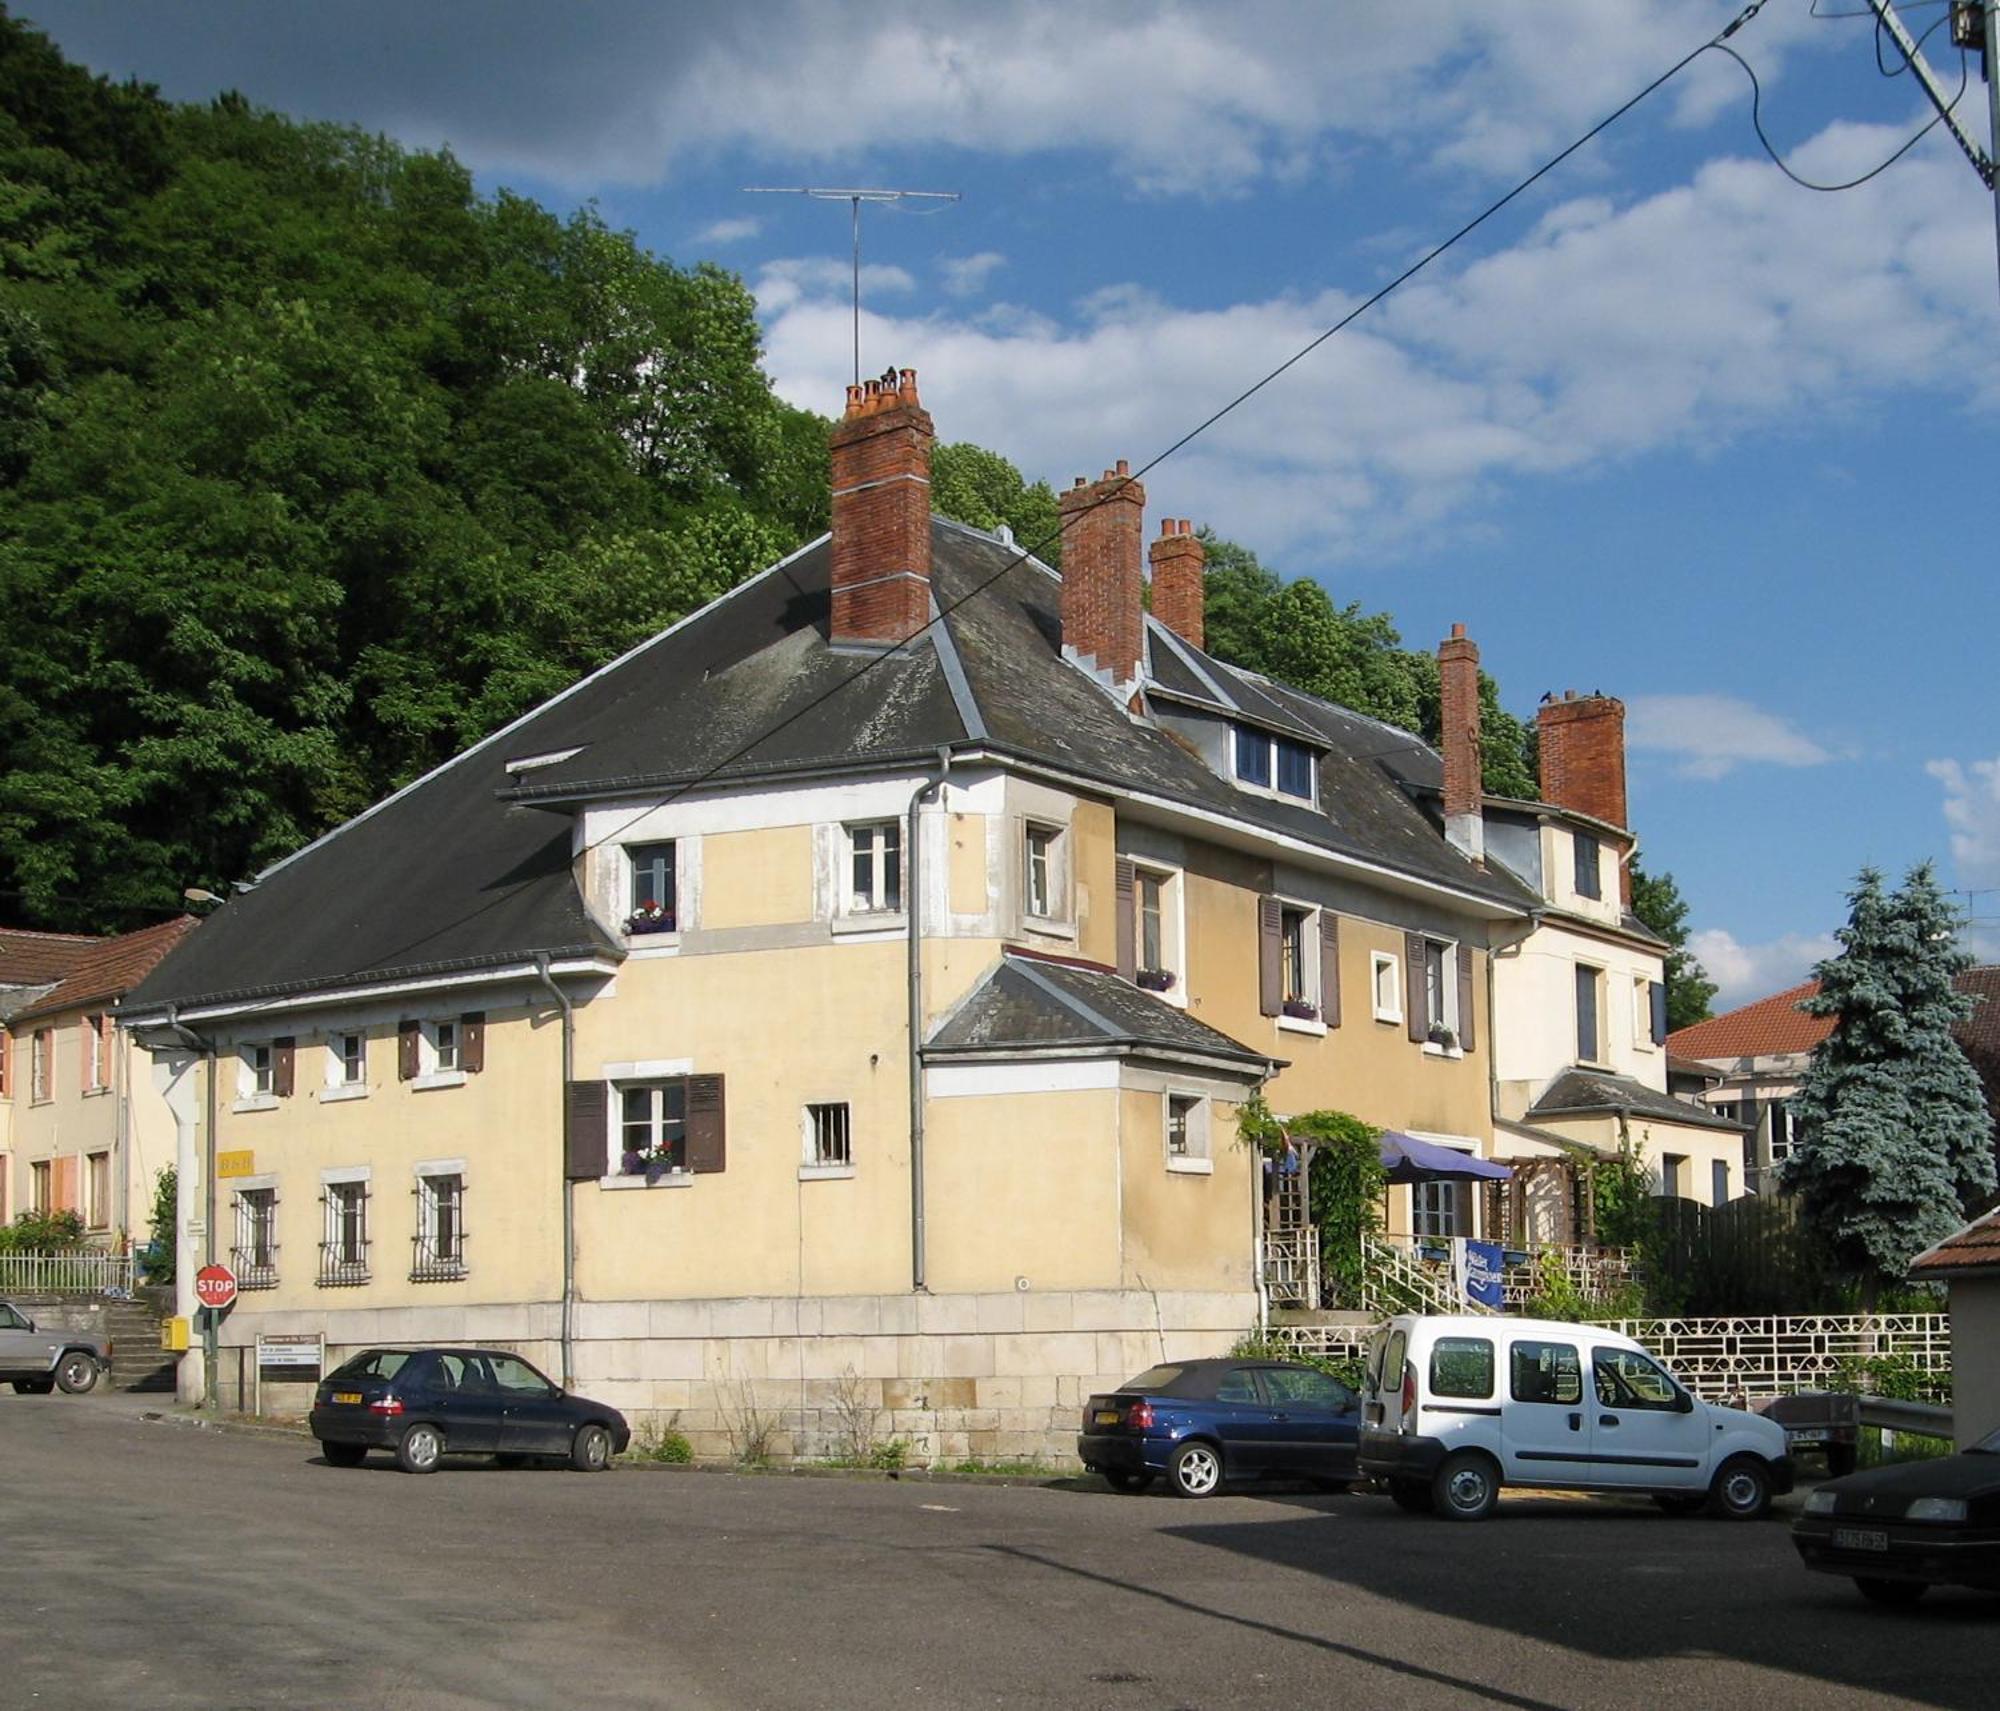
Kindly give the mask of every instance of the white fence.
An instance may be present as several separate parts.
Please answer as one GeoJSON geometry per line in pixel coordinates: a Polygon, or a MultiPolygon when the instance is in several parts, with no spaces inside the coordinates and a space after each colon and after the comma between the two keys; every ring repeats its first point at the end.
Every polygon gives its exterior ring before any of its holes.
{"type": "Polygon", "coordinates": [[[0,1296],[47,1294],[79,1294],[130,1295],[134,1281],[134,1263],[131,1255],[115,1255],[89,1249],[55,1254],[0,1254],[0,1296]]]}
{"type": "MultiPolygon", "coordinates": [[[[1949,1392],[1951,1365],[1949,1321],[1945,1314],[1907,1314],[1718,1319],[1644,1319],[1615,1321],[1603,1327],[1629,1336],[1657,1354],[1696,1395],[1716,1402],[1740,1395],[1753,1398],[1806,1390],[1856,1388],[1848,1372],[1849,1364],[1897,1356],[1928,1376],[1941,1394],[1949,1392]]],[[[1273,1325],[1268,1335],[1302,1357],[1346,1360],[1364,1355],[1373,1327],[1351,1325],[1273,1325]]]]}

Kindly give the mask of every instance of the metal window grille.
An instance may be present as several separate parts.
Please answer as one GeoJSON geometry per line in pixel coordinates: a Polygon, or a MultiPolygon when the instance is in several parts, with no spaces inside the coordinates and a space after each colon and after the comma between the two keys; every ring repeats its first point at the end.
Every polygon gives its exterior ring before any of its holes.
{"type": "Polygon", "coordinates": [[[367,1215],[369,1192],[365,1181],[326,1184],[323,1194],[324,1232],[320,1247],[320,1265],[317,1284],[329,1287],[362,1285],[369,1281],[367,1215]]]}
{"type": "Polygon", "coordinates": [[[1167,1150],[1170,1157],[1195,1157],[1193,1122],[1199,1102],[1191,1097],[1170,1096],[1168,1102],[1167,1129],[1167,1150]]]}
{"type": "Polygon", "coordinates": [[[238,1190],[235,1197],[235,1239],[231,1257],[240,1290],[268,1289],[278,1282],[275,1213],[277,1201],[275,1188],[238,1190]]]}
{"type": "Polygon", "coordinates": [[[465,1278],[464,1181],[459,1174],[429,1174],[419,1177],[414,1192],[417,1204],[417,1225],[413,1241],[411,1281],[447,1281],[465,1278]]]}
{"type": "Polygon", "coordinates": [[[816,1166],[852,1166],[850,1106],[844,1103],[812,1104],[807,1107],[811,1136],[812,1154],[810,1162],[816,1166]]]}

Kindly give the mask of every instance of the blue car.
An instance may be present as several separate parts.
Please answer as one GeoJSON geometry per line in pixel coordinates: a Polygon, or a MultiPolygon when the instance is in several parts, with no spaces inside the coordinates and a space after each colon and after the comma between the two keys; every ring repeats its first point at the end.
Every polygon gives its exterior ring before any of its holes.
{"type": "Polygon", "coordinates": [[[1296,1363],[1230,1359],[1205,1359],[1160,1364],[1113,1391],[1088,1398],[1077,1446],[1080,1460],[1120,1492],[1141,1492],[1163,1475],[1178,1496],[1206,1498],[1228,1481],[1273,1478],[1307,1481],[1325,1490],[1343,1490],[1357,1477],[1358,1397],[1351,1389],[1316,1369],[1296,1363]]]}

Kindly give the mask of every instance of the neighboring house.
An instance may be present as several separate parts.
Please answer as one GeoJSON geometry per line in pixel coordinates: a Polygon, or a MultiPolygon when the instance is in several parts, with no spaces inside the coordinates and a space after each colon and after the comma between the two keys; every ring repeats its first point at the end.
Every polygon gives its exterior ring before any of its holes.
{"type": "MultiPolygon", "coordinates": [[[[1817,980],[1808,980],[1774,995],[1682,1029],[1668,1037],[1668,1050],[1676,1060],[1675,1090],[1714,1113],[1745,1125],[1744,1166],[1752,1193],[1777,1192],[1778,1171],[1798,1139],[1789,1101],[1801,1088],[1813,1050],[1833,1030],[1834,1018],[1807,1014],[1798,1005],[1818,991],[1817,980]]],[[[1954,1028],[1954,1035],[1982,1080],[1989,1112],[2000,1122],[2000,965],[1981,965],[1962,973],[1955,984],[1978,1000],[1972,1016],[1954,1028]]],[[[2000,1128],[1996,1128],[1996,1157],[2000,1157],[2000,1128]]]]}
{"type": "Polygon", "coordinates": [[[1947,1284],[1951,1324],[1953,1388],[1953,1426],[1956,1445],[1961,1449],[2000,1428],[2000,1210],[1989,1212],[1917,1257],[1911,1267],[1911,1276],[1920,1281],[1947,1284]]]}
{"type": "Polygon", "coordinates": [[[196,925],[185,916],[109,940],[0,929],[0,1132],[7,1159],[0,1209],[79,1212],[93,1244],[121,1251],[149,1220],[154,1172],[173,1161],[171,1120],[153,1089],[149,1058],[137,1049],[116,1015],[120,998],[149,973],[196,925]]]}
{"type": "Polygon", "coordinates": [[[1663,941],[1631,912],[1629,868],[1638,843],[1629,829],[1623,704],[1602,694],[1546,696],[1538,714],[1541,801],[1525,802],[1490,796],[1481,787],[1477,649],[1459,627],[1440,649],[1444,779],[1439,808],[1447,837],[1467,855],[1517,879],[1537,900],[1530,921],[1493,941],[1495,1155],[1515,1166],[1515,1178],[1492,1191],[1494,1232],[1520,1245],[1586,1243],[1596,1238],[1590,1176],[1600,1161],[1623,1154],[1640,1161],[1657,1193],[1719,1205],[1743,1193],[1740,1134],[1731,1118],[1691,1107],[1668,1092],[1663,941]]]}
{"type": "MultiPolygon", "coordinates": [[[[1330,1106],[1479,1155],[1492,1150],[1487,940],[1525,924],[1537,897],[1448,843],[1420,799],[1438,788],[1439,757],[1409,735],[1224,665],[1202,651],[1202,548],[1183,522],[1154,541],[1146,610],[1141,488],[1118,471],[1063,495],[1064,577],[995,537],[930,514],[930,422],[910,374],[853,390],[833,437],[833,530],[265,874],[223,908],[128,1004],[172,1080],[190,1161],[210,1062],[223,1178],[184,1177],[185,1216],[215,1197],[214,1243],[245,1289],[221,1328],[225,1379],[258,1332],[325,1332],[331,1355],[367,1342],[473,1338],[510,1343],[607,1401],[667,1411],[708,1451],[778,1418],[780,1452],[822,1453],[856,1395],[937,1454],[1010,1455],[1065,1447],[1082,1396],[1160,1359],[1220,1351],[1257,1321],[1262,1168],[1236,1138],[1236,1109],[1261,1084],[1279,1113],[1330,1106]]],[[[1476,1228],[1478,1211],[1395,1190],[1391,1227],[1476,1228]]]]}

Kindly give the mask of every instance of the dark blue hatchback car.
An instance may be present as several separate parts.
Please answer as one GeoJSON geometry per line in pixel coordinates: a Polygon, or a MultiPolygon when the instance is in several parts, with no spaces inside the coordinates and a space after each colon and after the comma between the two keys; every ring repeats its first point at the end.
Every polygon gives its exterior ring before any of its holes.
{"type": "Polygon", "coordinates": [[[419,1349],[370,1349],[345,1362],[319,1384],[308,1423],[329,1464],[358,1467],[370,1449],[388,1450],[407,1473],[431,1473],[446,1453],[492,1454],[504,1466],[542,1458],[563,1460],[581,1471],[600,1471],[629,1444],[629,1428],[618,1410],[563,1391],[522,1358],[507,1351],[470,1348],[419,1349]]]}
{"type": "Polygon", "coordinates": [[[1345,1385],[1312,1367],[1285,1362],[1206,1359],[1167,1363],[1151,1368],[1113,1392],[1090,1396],[1084,1411],[1077,1452],[1084,1465],[1120,1491],[1141,1491],[1163,1475],[1179,1496],[1207,1497],[1229,1480],[1268,1478],[1306,1480],[1324,1489],[1342,1490],[1357,1477],[1358,1396],[1345,1385]]]}

